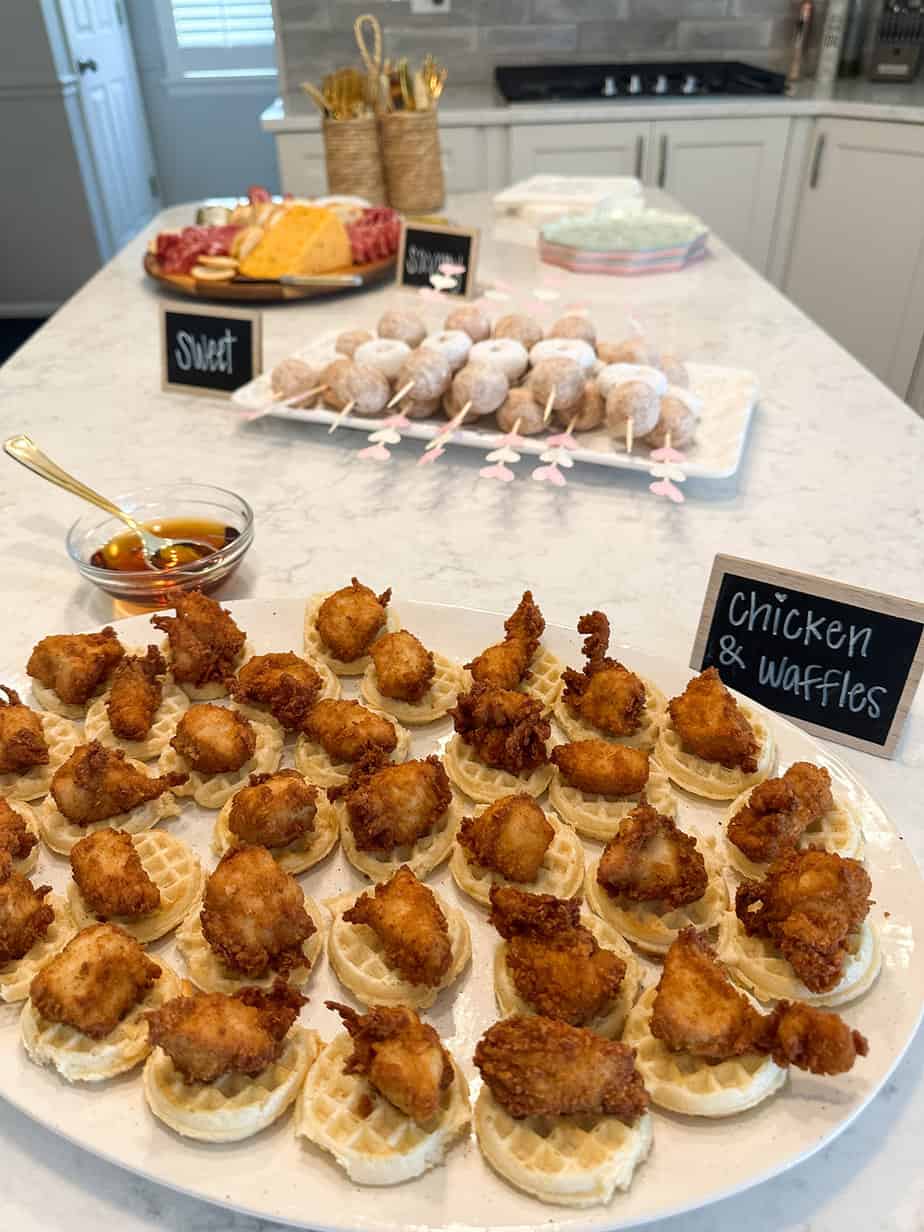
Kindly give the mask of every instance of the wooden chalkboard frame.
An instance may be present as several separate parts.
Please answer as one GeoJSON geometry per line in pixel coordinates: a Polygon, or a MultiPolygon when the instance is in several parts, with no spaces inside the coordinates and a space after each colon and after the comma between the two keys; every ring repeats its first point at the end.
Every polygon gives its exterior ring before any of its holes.
{"type": "MultiPolygon", "coordinates": [[[[924,604],[814,575],[781,568],[742,558],[719,554],[714,559],[691,656],[691,667],[697,671],[701,669],[722,581],[725,575],[730,573],[747,579],[850,604],[889,616],[901,617],[917,623],[924,623],[924,604]]],[[[922,636],[909,670],[885,741],[881,744],[789,715],[785,716],[812,735],[884,758],[893,756],[913,698],[924,671],[924,636],[922,636]]]]}
{"type": "Polygon", "coordinates": [[[171,312],[185,315],[249,321],[251,325],[251,380],[261,375],[263,359],[262,316],[261,310],[211,306],[199,303],[164,301],[159,306],[158,324],[160,337],[161,387],[163,391],[177,392],[195,396],[215,398],[230,398],[234,391],[182,383],[172,382],[168,379],[167,334],[166,315],[171,312]]]}
{"type": "Polygon", "coordinates": [[[421,222],[416,228],[414,222],[405,220],[401,228],[396,269],[396,286],[419,292],[420,286],[404,282],[405,258],[408,232],[416,229],[432,234],[440,234],[464,237],[470,239],[469,258],[466,269],[464,288],[461,293],[448,292],[454,298],[471,299],[477,294],[476,281],[480,233],[479,228],[466,228],[443,224],[421,222]]]}

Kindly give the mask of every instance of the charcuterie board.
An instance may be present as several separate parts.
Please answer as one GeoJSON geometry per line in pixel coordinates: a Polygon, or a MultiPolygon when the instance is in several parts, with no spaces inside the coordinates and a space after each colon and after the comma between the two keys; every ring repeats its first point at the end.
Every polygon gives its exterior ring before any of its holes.
{"type": "Polygon", "coordinates": [[[153,253],[145,253],[144,269],[149,276],[176,293],[196,298],[223,301],[272,302],[300,300],[338,292],[358,290],[387,279],[393,274],[396,262],[395,256],[361,265],[348,266],[330,273],[336,275],[354,275],[359,281],[352,284],[318,281],[310,285],[294,285],[276,280],[254,280],[238,277],[225,282],[204,281],[187,274],[165,274],[153,253]]]}

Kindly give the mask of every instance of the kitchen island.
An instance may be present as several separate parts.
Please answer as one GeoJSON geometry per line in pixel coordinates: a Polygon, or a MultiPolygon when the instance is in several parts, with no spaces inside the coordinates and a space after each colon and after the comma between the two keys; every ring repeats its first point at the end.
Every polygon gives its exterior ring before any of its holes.
{"type": "MultiPolygon", "coordinates": [[[[625,334],[630,315],[681,356],[755,370],[763,392],[738,480],[686,483],[687,503],[676,507],[649,494],[645,477],[578,465],[561,491],[530,482],[526,465],[517,481],[503,486],[478,479],[481,454],[451,448],[435,467],[416,468],[420,445],[403,443],[386,466],[357,458],[362,436],[268,419],[245,424],[227,403],[159,391],[158,292],[141,274],[142,235],[86,285],[0,372],[0,411],[5,435],[27,430],[52,457],[107,494],[177,479],[217,483],[240,492],[255,508],[257,538],[249,558],[221,597],[306,595],[355,575],[377,586],[393,586],[402,596],[506,611],[525,585],[533,588],[550,623],[571,623],[587,597],[611,616],[615,640],[686,662],[713,555],[726,552],[920,599],[924,577],[924,422],[723,245],[713,240],[711,257],[688,271],[635,281],[564,276],[559,303],[586,302],[603,337],[625,334]]],[[[745,1223],[756,1232],[859,1232],[880,1227],[902,1232],[920,1229],[924,1202],[918,1144],[924,1129],[924,1041],[917,1039],[885,1090],[837,1142],[787,1175],[694,1216],[653,1225],[660,1232],[733,1232],[745,1223]]],[[[259,1225],[153,1186],[52,1137],[0,1101],[4,1223],[20,1232],[181,1229],[254,1231],[259,1225]]],[[[41,634],[93,626],[117,615],[107,597],[80,582],[64,553],[65,529],[81,512],[72,498],[8,463],[0,468],[0,565],[6,609],[3,662],[20,664],[41,634]]],[[[385,289],[264,312],[265,362],[270,367],[323,329],[373,326],[386,304],[418,306],[436,327],[439,307],[385,289]]],[[[893,762],[838,748],[891,815],[920,860],[924,838],[914,827],[924,784],[924,697],[918,696],[893,762]]],[[[496,308],[527,307],[543,271],[522,234],[493,235],[487,195],[452,200],[451,217],[483,228],[481,277],[505,283],[513,299],[496,308]]],[[[165,212],[155,229],[189,221],[189,206],[165,212]]]]}

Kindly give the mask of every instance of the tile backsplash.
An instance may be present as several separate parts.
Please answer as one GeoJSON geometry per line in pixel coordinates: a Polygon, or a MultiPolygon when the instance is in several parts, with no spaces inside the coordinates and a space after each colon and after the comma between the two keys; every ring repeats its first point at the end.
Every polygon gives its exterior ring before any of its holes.
{"type": "MultiPolygon", "coordinates": [[[[409,0],[274,0],[281,90],[297,90],[301,80],[315,80],[338,65],[358,60],[352,30],[354,19],[366,11],[376,14],[384,30],[386,56],[434,54],[450,69],[450,85],[490,82],[495,64],[608,59],[699,58],[743,59],[783,71],[788,66],[799,0],[451,0],[450,12],[429,16],[411,15],[409,0]]],[[[805,60],[805,72],[812,73],[825,15],[826,0],[815,4],[815,21],[805,60]]]]}

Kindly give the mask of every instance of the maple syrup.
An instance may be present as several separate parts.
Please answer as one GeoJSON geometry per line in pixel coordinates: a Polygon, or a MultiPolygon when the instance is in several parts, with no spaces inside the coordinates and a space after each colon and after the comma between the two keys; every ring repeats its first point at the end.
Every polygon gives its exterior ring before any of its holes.
{"type": "MultiPolygon", "coordinates": [[[[193,563],[197,560],[205,560],[216,551],[226,547],[239,537],[239,530],[216,521],[185,518],[164,518],[145,523],[145,528],[164,538],[190,542],[184,548],[176,564],[164,566],[160,571],[168,573],[174,568],[193,563]],[[197,550],[198,543],[204,546],[197,550]]],[[[94,567],[119,572],[149,572],[152,567],[145,559],[140,539],[134,532],[127,531],[114,537],[93,553],[89,562],[94,567]]]]}

